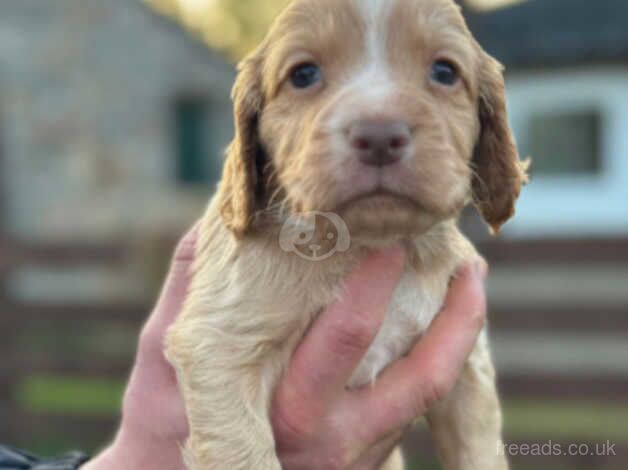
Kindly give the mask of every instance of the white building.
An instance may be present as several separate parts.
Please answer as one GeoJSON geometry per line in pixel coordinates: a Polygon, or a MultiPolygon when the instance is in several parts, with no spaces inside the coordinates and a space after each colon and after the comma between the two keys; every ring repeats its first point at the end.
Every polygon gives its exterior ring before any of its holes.
{"type": "Polygon", "coordinates": [[[201,213],[221,170],[223,150],[232,135],[232,115],[229,94],[236,71],[229,62],[186,33],[178,24],[153,12],[139,0],[18,0],[2,2],[0,9],[0,176],[2,189],[0,223],[11,236],[40,242],[74,240],[99,241],[149,233],[178,233],[201,213]]]}
{"type": "Polygon", "coordinates": [[[517,215],[504,231],[505,236],[532,238],[546,237],[573,238],[592,236],[628,237],[628,26],[628,3],[622,0],[535,0],[486,13],[469,13],[471,27],[483,46],[506,65],[509,112],[522,155],[529,155],[533,158],[532,183],[525,188],[517,208],[517,215]]]}

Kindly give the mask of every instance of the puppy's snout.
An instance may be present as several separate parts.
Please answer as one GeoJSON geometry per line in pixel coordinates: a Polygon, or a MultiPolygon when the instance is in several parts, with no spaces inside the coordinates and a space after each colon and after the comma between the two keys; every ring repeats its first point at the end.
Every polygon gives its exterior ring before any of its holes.
{"type": "Polygon", "coordinates": [[[411,142],[411,132],[409,126],[405,123],[401,121],[391,121],[372,120],[368,121],[359,121],[355,123],[350,127],[348,136],[350,144],[360,161],[367,165],[380,167],[394,164],[400,160],[406,152],[411,142]]]}

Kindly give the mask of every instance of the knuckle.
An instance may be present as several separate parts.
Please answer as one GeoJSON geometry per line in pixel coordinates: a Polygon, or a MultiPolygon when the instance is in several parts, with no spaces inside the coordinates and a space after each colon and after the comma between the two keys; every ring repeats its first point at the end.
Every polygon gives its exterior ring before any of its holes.
{"type": "Polygon", "coordinates": [[[481,308],[476,308],[470,311],[470,320],[473,325],[479,330],[483,329],[486,325],[487,321],[487,314],[485,305],[480,307],[481,308]]]}
{"type": "Polygon", "coordinates": [[[338,322],[331,327],[329,333],[332,346],[337,354],[341,354],[361,352],[366,351],[370,346],[374,338],[376,328],[368,321],[363,318],[359,318],[359,315],[354,315],[351,321],[346,321],[338,322]]]}
{"type": "Polygon", "coordinates": [[[186,264],[194,260],[194,256],[195,254],[197,241],[195,236],[197,235],[195,229],[182,238],[178,243],[174,251],[173,260],[176,263],[181,263],[186,264]]]}
{"type": "Polygon", "coordinates": [[[431,408],[444,400],[450,392],[451,388],[451,384],[449,379],[443,375],[436,374],[427,382],[422,384],[418,395],[417,405],[418,411],[417,416],[424,413],[431,408]]]}
{"type": "Polygon", "coordinates": [[[405,413],[402,415],[404,419],[404,423],[423,416],[430,408],[425,400],[424,393],[422,389],[420,392],[416,394],[413,400],[408,407],[410,415],[408,417],[405,413]]]}
{"type": "Polygon", "coordinates": [[[276,406],[272,419],[274,433],[278,448],[285,449],[297,448],[306,443],[311,442],[315,435],[318,427],[316,421],[300,406],[294,406],[285,405],[281,406],[276,406]]]}
{"type": "Polygon", "coordinates": [[[478,282],[474,282],[469,284],[467,290],[467,296],[470,303],[477,307],[481,307],[485,301],[485,289],[483,285],[478,282]]]}
{"type": "Polygon", "coordinates": [[[466,307],[464,311],[470,321],[480,328],[485,325],[487,313],[487,306],[486,297],[484,289],[481,285],[474,285],[468,289],[466,297],[466,307]]]}
{"type": "Polygon", "coordinates": [[[451,386],[450,380],[442,374],[436,374],[432,379],[429,386],[427,388],[427,394],[426,396],[429,407],[431,407],[436,404],[444,400],[450,392],[451,386]]]}

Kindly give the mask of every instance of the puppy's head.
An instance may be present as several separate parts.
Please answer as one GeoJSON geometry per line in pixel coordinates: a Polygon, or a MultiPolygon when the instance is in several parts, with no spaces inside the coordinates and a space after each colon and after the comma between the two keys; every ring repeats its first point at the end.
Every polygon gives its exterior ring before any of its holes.
{"type": "Polygon", "coordinates": [[[275,23],[265,41],[242,63],[233,94],[237,133],[229,150],[219,194],[222,215],[228,227],[241,237],[253,228],[258,213],[291,215],[310,211],[335,212],[345,220],[352,234],[361,233],[374,237],[421,234],[439,221],[456,216],[464,205],[473,200],[490,226],[496,230],[513,215],[514,205],[526,176],[507,122],[502,67],[482,50],[471,35],[454,0],[295,0],[275,23]]]}

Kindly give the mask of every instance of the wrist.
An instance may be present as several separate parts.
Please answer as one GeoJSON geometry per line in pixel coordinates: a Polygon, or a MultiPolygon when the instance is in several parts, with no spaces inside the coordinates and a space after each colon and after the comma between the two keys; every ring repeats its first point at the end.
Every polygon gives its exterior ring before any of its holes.
{"type": "Polygon", "coordinates": [[[155,436],[149,436],[142,432],[136,432],[126,428],[122,425],[113,443],[93,459],[80,468],[84,470],[109,470],[113,469],[124,470],[134,470],[141,468],[176,470],[185,470],[179,443],[171,441],[166,442],[155,436]]]}

